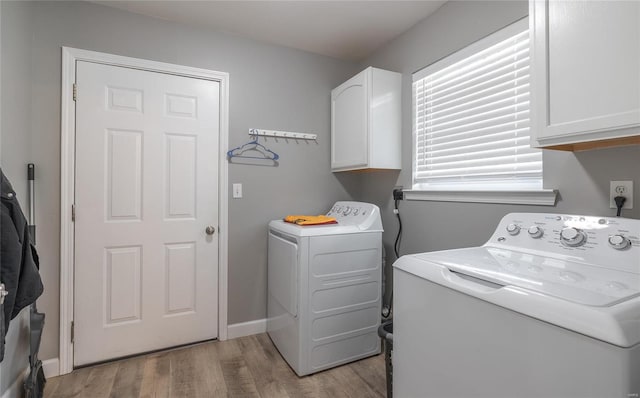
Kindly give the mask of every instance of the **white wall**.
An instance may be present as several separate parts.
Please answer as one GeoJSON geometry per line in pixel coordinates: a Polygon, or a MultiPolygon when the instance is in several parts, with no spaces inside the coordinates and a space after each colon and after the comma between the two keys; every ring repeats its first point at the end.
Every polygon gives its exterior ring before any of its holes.
{"type": "Polygon", "coordinates": [[[38,243],[45,289],[39,308],[47,314],[47,325],[44,332],[41,359],[58,357],[59,301],[60,92],[61,46],[65,46],[216,70],[230,73],[230,146],[235,147],[247,141],[249,127],[318,133],[318,142],[270,141],[267,145],[281,156],[278,168],[230,164],[229,183],[244,183],[244,199],[229,199],[229,324],[261,319],[266,316],[266,226],[268,221],[294,212],[324,212],[335,200],[350,199],[359,189],[359,181],[351,176],[336,177],[329,171],[329,91],[355,72],[356,65],[296,50],[264,44],[203,29],[193,28],[85,2],[35,2],[31,4],[33,23],[31,31],[32,65],[31,71],[32,157],[39,169],[37,212],[39,216],[38,243]]]}

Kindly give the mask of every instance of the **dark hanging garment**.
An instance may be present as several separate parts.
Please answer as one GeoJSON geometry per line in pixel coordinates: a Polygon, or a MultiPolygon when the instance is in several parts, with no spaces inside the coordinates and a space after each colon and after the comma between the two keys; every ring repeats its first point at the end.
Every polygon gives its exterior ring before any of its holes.
{"type": "MultiPolygon", "coordinates": [[[[8,330],[9,322],[19,314],[21,310],[34,302],[43,293],[43,285],[40,277],[38,256],[30,237],[26,219],[21,209],[11,184],[0,168],[0,198],[1,202],[0,235],[0,278],[8,293],[5,298],[3,306],[4,314],[4,331],[8,330]]],[[[4,345],[4,337],[1,344],[4,345]]]]}
{"type": "Polygon", "coordinates": [[[4,343],[5,339],[5,332],[4,311],[4,303],[0,304],[1,311],[0,312],[0,362],[2,361],[4,357],[5,345],[4,343]]]}

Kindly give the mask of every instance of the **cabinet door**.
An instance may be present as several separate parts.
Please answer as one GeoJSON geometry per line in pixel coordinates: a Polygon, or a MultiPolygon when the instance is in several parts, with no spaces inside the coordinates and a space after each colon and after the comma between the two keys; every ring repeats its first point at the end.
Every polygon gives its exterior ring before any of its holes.
{"type": "Polygon", "coordinates": [[[531,3],[531,14],[533,18],[534,62],[535,118],[537,139],[541,143],[555,144],[621,137],[630,133],[619,130],[640,125],[640,1],[586,1],[536,0],[531,3]]]}
{"type": "Polygon", "coordinates": [[[331,155],[331,164],[332,170],[351,169],[367,166],[368,162],[368,100],[369,92],[368,75],[365,70],[332,91],[332,98],[331,155]]]}

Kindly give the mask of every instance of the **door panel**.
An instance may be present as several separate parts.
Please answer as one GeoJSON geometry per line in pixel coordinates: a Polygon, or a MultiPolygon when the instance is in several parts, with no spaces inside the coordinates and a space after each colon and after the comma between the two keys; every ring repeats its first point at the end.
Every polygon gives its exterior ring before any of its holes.
{"type": "Polygon", "coordinates": [[[166,134],[165,138],[167,178],[165,203],[167,204],[165,211],[165,218],[195,218],[196,200],[196,179],[197,141],[196,136],[190,135],[180,135],[166,134]]]}
{"type": "Polygon", "coordinates": [[[284,239],[269,232],[269,247],[268,260],[269,266],[268,279],[269,293],[287,313],[294,317],[298,315],[298,277],[299,259],[298,244],[284,239]]]}
{"type": "Polygon", "coordinates": [[[76,366],[217,337],[218,279],[218,237],[205,234],[206,226],[218,226],[218,195],[219,83],[211,81],[80,61],[77,64],[76,141],[75,328],[74,362],[76,366]]]}
{"type": "Polygon", "coordinates": [[[165,246],[166,270],[166,275],[165,280],[167,281],[166,290],[167,291],[166,302],[165,315],[176,315],[195,311],[195,298],[194,293],[197,287],[195,279],[196,273],[196,262],[195,241],[181,244],[170,244],[165,246]]]}
{"type": "Polygon", "coordinates": [[[107,129],[106,159],[107,163],[106,175],[107,187],[105,200],[107,204],[107,220],[140,220],[141,216],[142,174],[142,131],[128,131],[107,129]]]}
{"type": "Polygon", "coordinates": [[[106,324],[111,325],[123,322],[140,320],[141,286],[141,246],[132,246],[134,247],[114,248],[110,248],[106,249],[105,292],[106,296],[103,302],[105,306],[104,313],[107,315],[106,324]]]}
{"type": "Polygon", "coordinates": [[[366,71],[363,71],[332,91],[332,139],[331,143],[332,153],[332,168],[366,166],[368,162],[368,91],[366,71]]]}

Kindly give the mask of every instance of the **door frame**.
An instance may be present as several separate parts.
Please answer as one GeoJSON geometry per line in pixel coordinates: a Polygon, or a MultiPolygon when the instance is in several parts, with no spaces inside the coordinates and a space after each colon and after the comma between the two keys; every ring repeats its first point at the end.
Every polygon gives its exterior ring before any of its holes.
{"type": "Polygon", "coordinates": [[[67,47],[62,47],[61,119],[61,170],[60,247],[60,309],[59,374],[67,374],[73,370],[73,355],[74,345],[71,339],[71,327],[74,317],[75,228],[72,219],[72,209],[75,193],[75,103],[73,89],[76,78],[76,61],[83,61],[214,81],[220,83],[220,124],[218,164],[219,176],[219,187],[218,210],[219,217],[218,234],[219,244],[218,265],[218,340],[227,340],[228,276],[228,166],[226,159],[226,151],[228,140],[229,73],[109,54],[67,47]]]}

